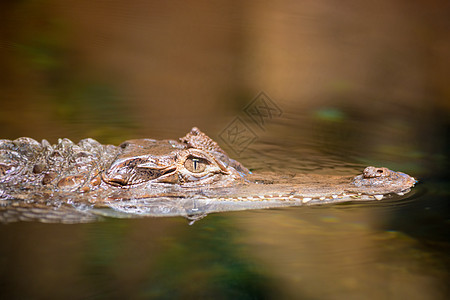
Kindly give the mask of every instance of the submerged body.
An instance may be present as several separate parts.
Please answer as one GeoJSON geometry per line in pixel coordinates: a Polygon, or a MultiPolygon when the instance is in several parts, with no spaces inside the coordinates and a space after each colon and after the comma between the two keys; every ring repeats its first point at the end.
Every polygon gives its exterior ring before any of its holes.
{"type": "Polygon", "coordinates": [[[178,141],[143,139],[126,141],[119,146],[103,145],[92,139],[85,139],[76,144],[67,139],[60,139],[58,144],[50,145],[45,139],[41,143],[29,138],[20,138],[13,141],[0,139],[0,221],[35,220],[47,222],[65,222],[69,223],[93,221],[103,215],[122,217],[149,216],[203,216],[210,212],[331,203],[358,200],[380,200],[391,194],[404,195],[417,181],[408,175],[385,168],[368,167],[358,176],[333,176],[296,174],[286,175],[264,173],[253,174],[238,162],[228,157],[218,144],[196,128],[178,141]]]}

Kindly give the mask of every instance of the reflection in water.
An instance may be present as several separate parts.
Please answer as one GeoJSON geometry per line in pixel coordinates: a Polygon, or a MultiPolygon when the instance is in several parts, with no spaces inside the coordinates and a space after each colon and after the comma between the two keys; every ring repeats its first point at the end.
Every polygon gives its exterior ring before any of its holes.
{"type": "Polygon", "coordinates": [[[34,223],[19,223],[0,226],[0,298],[166,298],[172,297],[242,298],[371,299],[445,299],[449,292],[448,158],[449,58],[448,3],[443,0],[426,3],[419,1],[350,1],[344,4],[334,1],[259,1],[199,3],[136,1],[1,1],[0,8],[2,42],[0,48],[0,139],[28,136],[56,141],[56,137],[67,137],[75,141],[90,136],[102,142],[119,143],[125,139],[141,137],[174,138],[196,125],[217,140],[221,131],[237,116],[245,116],[242,110],[260,90],[265,90],[284,113],[261,130],[246,118],[258,139],[236,158],[249,168],[282,172],[287,170],[331,174],[352,173],[367,165],[382,165],[411,174],[421,180],[417,194],[404,202],[383,202],[312,208],[299,208],[231,213],[208,217],[189,227],[184,219],[111,220],[103,223],[80,225],[54,225],[34,223]]]}
{"type": "MultiPolygon", "coordinates": [[[[4,245],[0,248],[1,254],[10,259],[2,262],[2,282],[7,283],[2,289],[2,298],[14,298],[18,295],[34,298],[80,298],[93,297],[103,299],[118,298],[185,299],[206,298],[231,299],[259,299],[274,298],[275,286],[264,267],[255,260],[251,250],[242,243],[242,237],[233,223],[233,218],[215,216],[190,228],[183,219],[137,220],[113,220],[98,224],[68,226],[39,224],[36,229],[46,232],[39,237],[43,242],[25,248],[27,239],[36,239],[32,236],[38,233],[31,226],[15,224],[15,232],[21,234],[19,241],[9,237],[9,245],[4,245]],[[26,269],[25,273],[6,272],[8,266],[13,270],[20,267],[26,269]],[[17,253],[9,252],[17,247],[24,249],[17,253]],[[47,239],[58,241],[53,243],[47,239]]],[[[7,235],[2,227],[2,237],[7,235]]]]}
{"type": "Polygon", "coordinates": [[[446,267],[442,265],[441,255],[429,249],[403,233],[395,231],[381,231],[377,228],[388,227],[389,207],[371,207],[340,206],[330,209],[308,209],[300,211],[280,211],[265,215],[263,220],[255,213],[249,212],[245,219],[236,220],[251,238],[248,242],[252,245],[256,256],[270,266],[271,273],[279,279],[281,288],[289,298],[294,296],[301,290],[306,299],[313,298],[326,299],[330,298],[343,299],[350,297],[377,299],[393,299],[407,295],[420,299],[440,299],[447,289],[446,283],[447,273],[446,267]],[[264,224],[271,224],[270,228],[264,224]],[[442,281],[436,279],[441,277],[442,281]]]}
{"type": "Polygon", "coordinates": [[[331,207],[282,209],[267,211],[252,211],[209,216],[189,227],[186,220],[176,218],[131,220],[112,220],[102,223],[82,225],[57,225],[18,223],[1,227],[0,234],[5,242],[0,246],[1,261],[2,297],[13,298],[18,295],[34,298],[79,298],[92,297],[108,299],[113,298],[217,298],[221,299],[274,298],[365,298],[369,293],[374,299],[393,298],[411,295],[418,299],[440,299],[446,290],[447,269],[439,252],[402,232],[391,230],[390,220],[395,218],[396,209],[390,203],[386,205],[342,205],[331,207]]]}
{"type": "Polygon", "coordinates": [[[275,298],[273,283],[264,273],[264,269],[257,265],[251,254],[239,241],[241,237],[231,218],[215,216],[208,221],[195,224],[195,228],[191,228],[168,240],[170,247],[158,257],[153,271],[143,284],[144,296],[159,299],[192,299],[199,298],[212,299],[258,299],[275,298]]]}

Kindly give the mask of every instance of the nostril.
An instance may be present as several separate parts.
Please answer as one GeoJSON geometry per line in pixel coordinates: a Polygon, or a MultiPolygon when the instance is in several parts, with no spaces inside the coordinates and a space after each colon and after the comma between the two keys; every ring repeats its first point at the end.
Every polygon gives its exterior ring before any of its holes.
{"type": "Polygon", "coordinates": [[[386,177],[390,176],[390,173],[388,169],[386,168],[380,168],[372,167],[372,166],[364,169],[363,174],[365,178],[373,178],[382,177],[386,177]]]}

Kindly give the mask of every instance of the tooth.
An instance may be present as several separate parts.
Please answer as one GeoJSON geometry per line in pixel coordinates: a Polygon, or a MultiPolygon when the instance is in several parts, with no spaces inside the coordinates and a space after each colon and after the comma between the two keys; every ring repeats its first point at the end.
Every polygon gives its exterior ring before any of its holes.
{"type": "Polygon", "coordinates": [[[405,194],[402,192],[398,192],[397,195],[402,196],[405,194]]]}
{"type": "Polygon", "coordinates": [[[374,195],[375,199],[380,200],[384,199],[383,198],[383,195],[374,195]]]}
{"type": "Polygon", "coordinates": [[[302,203],[306,203],[312,200],[312,198],[303,198],[302,203]]]}

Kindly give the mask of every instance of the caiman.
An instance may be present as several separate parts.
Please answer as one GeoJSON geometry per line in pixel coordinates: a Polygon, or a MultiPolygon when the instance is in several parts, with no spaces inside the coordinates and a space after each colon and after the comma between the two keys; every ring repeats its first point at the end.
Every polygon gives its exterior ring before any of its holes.
{"type": "Polygon", "coordinates": [[[396,194],[404,196],[417,181],[411,176],[382,167],[368,167],[357,177],[295,174],[272,175],[268,174],[254,174],[237,161],[232,159],[209,137],[194,127],[188,134],[177,141],[169,140],[138,139],[126,141],[119,146],[103,145],[92,139],[83,139],[77,145],[68,139],[59,139],[57,144],[52,145],[46,140],[39,142],[25,137],[14,140],[0,140],[0,221],[7,222],[31,220],[45,222],[77,223],[94,221],[105,216],[120,217],[159,216],[182,216],[194,219],[213,212],[333,203],[353,201],[380,200],[396,194]]]}

